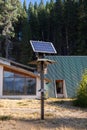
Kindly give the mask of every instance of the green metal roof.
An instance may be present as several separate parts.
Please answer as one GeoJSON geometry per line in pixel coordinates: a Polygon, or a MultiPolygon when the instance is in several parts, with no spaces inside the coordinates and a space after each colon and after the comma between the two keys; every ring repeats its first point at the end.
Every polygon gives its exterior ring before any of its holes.
{"type": "Polygon", "coordinates": [[[46,56],[47,59],[48,57],[48,59],[56,61],[56,63],[48,66],[48,72],[47,77],[52,80],[54,81],[55,80],[65,80],[66,88],[68,97],[74,97],[76,95],[76,91],[79,83],[81,79],[83,73],[86,68],[87,70],[87,56],[46,56]]]}

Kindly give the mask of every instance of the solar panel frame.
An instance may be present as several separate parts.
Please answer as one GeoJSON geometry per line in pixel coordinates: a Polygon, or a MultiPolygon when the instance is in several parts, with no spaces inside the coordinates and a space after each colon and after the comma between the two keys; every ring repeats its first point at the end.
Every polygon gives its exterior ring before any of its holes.
{"type": "Polygon", "coordinates": [[[42,53],[55,54],[57,53],[52,43],[51,42],[37,41],[30,40],[31,45],[34,52],[38,53],[42,53]]]}

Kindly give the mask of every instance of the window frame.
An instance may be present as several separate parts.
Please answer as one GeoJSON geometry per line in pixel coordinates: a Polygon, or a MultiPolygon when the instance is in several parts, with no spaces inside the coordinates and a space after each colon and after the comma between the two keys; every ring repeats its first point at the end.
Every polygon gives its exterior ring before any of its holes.
{"type": "MultiPolygon", "coordinates": [[[[24,96],[22,95],[27,96],[35,96],[36,94],[36,78],[33,78],[29,76],[27,76],[20,74],[15,73],[13,70],[13,72],[11,71],[12,72],[5,70],[3,72],[3,95],[8,95],[8,96],[13,95],[20,95],[24,96]],[[15,92],[16,91],[15,86],[17,77],[18,79],[19,77],[20,81],[23,77],[24,79],[24,86],[25,86],[27,87],[23,90],[23,94],[20,93],[18,94],[15,92]],[[11,79],[9,78],[13,78],[13,85],[12,85],[14,93],[13,91],[12,95],[10,92],[11,91],[7,89],[7,94],[5,92],[5,85],[4,87],[6,79],[11,79]],[[34,94],[33,92],[32,94],[33,90],[32,91],[31,94],[28,94],[28,89],[27,82],[28,80],[26,79],[32,79],[33,82],[33,79],[35,83],[35,87],[33,88],[34,90],[35,88],[34,94]],[[5,75],[6,71],[9,75],[9,73],[13,73],[13,75],[11,76],[7,76],[5,75]],[[18,75],[18,77],[16,76],[18,75]],[[9,94],[9,93],[10,93],[10,94],[9,94]]],[[[7,87],[8,87],[8,86],[7,85],[7,87]]],[[[22,87],[23,87],[23,86],[22,85],[22,87]]],[[[31,87],[32,87],[32,86],[31,85],[31,87]]]]}

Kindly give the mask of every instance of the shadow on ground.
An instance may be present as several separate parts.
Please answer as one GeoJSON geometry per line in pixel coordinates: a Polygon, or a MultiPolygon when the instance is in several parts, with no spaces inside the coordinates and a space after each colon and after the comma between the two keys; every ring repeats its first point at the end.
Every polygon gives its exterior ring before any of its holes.
{"type": "Polygon", "coordinates": [[[38,128],[49,129],[47,130],[51,129],[49,130],[53,129],[51,130],[58,129],[62,130],[59,128],[63,128],[61,129],[64,130],[65,127],[66,129],[67,130],[69,128],[73,130],[87,130],[87,118],[71,118],[65,117],[67,118],[45,118],[45,120],[35,119],[22,120],[24,119],[20,120],[22,119],[17,120],[19,119],[16,120],[19,121],[23,124],[21,125],[26,124],[27,125],[28,124],[34,127],[34,128],[38,128]]]}
{"type": "Polygon", "coordinates": [[[69,109],[75,110],[79,110],[86,111],[87,113],[87,108],[83,108],[75,106],[74,107],[73,100],[59,100],[55,101],[47,102],[48,105],[59,107],[68,109],[71,110],[69,109]]]}

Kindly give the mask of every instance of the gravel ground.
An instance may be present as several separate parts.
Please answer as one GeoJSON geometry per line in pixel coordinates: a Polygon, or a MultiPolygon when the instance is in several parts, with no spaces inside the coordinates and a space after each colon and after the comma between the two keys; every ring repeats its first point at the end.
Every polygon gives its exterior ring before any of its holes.
{"type": "Polygon", "coordinates": [[[44,104],[45,114],[45,120],[40,120],[40,100],[29,99],[21,100],[4,99],[0,99],[0,130],[87,130],[87,109],[83,109],[75,107],[72,104],[72,100],[70,99],[65,100],[63,99],[49,99],[45,100],[45,106],[44,104]]]}

